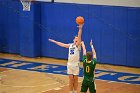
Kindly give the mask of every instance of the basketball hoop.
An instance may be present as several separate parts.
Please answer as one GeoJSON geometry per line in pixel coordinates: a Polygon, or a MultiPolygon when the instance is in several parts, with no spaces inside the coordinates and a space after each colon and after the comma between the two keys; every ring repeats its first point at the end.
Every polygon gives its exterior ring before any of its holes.
{"type": "Polygon", "coordinates": [[[23,11],[30,11],[31,1],[33,0],[20,0],[20,2],[21,2],[23,7],[23,11]]]}

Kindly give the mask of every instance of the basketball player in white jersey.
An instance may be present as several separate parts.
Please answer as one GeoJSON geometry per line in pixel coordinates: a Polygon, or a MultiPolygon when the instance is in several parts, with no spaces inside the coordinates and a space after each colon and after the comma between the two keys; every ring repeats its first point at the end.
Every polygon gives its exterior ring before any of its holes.
{"type": "Polygon", "coordinates": [[[49,41],[54,43],[60,46],[65,48],[69,48],[68,60],[67,67],[67,73],[69,76],[69,83],[70,93],[77,93],[78,81],[79,70],[80,56],[81,42],[82,30],[83,24],[81,24],[77,27],[79,27],[78,36],[75,36],[73,42],[74,43],[68,44],[67,44],[53,40],[54,39],[48,39],[49,41]]]}

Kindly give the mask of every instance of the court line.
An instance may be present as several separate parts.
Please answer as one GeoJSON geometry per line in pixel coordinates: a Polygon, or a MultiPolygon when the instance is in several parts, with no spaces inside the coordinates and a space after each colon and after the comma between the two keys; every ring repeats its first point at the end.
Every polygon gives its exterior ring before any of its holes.
{"type": "MultiPolygon", "coordinates": [[[[20,86],[8,85],[1,83],[2,87],[3,86],[16,87],[35,87],[44,86],[53,85],[58,83],[60,82],[57,82],[49,84],[45,85],[47,84],[43,85],[31,86],[20,86]]],[[[5,72],[16,71],[15,69],[11,69],[9,70],[8,70],[1,72],[1,78],[7,76],[9,75],[3,75],[5,72]]],[[[34,72],[36,73],[42,73],[40,72],[34,72]]],[[[28,71],[26,70],[21,70],[24,71],[28,71]]],[[[35,71],[31,71],[33,72],[35,71]]]]}
{"type": "MultiPolygon", "coordinates": [[[[42,93],[52,90],[59,90],[63,88],[61,87],[65,87],[70,85],[68,84],[64,85],[62,85],[62,86],[50,89],[40,92],[38,93],[42,93]]],[[[78,81],[78,83],[81,83],[83,81],[78,81]]],[[[65,75],[60,75],[63,76],[67,76],[65,75]]]]}
{"type": "Polygon", "coordinates": [[[15,86],[11,85],[1,84],[3,86],[16,87],[28,87],[26,88],[30,87],[28,88],[32,87],[36,87],[47,86],[57,84],[59,82],[56,82],[54,83],[43,85],[31,86],[15,86]]]}
{"type": "Polygon", "coordinates": [[[55,90],[59,90],[63,88],[58,87],[56,88],[53,89],[55,90]]]}
{"type": "Polygon", "coordinates": [[[16,69],[12,69],[8,70],[0,72],[1,79],[6,76],[8,75],[4,75],[5,72],[9,72],[14,70],[16,69]]]}
{"type": "MultiPolygon", "coordinates": [[[[112,83],[110,82],[121,83],[134,85],[140,85],[140,84],[135,84],[123,82],[114,81],[108,80],[96,79],[94,80],[107,81],[108,81],[109,84],[109,82],[112,83]]],[[[18,69],[10,68],[10,70],[4,71],[0,73],[2,73],[11,71],[18,70],[20,70],[18,69]]],[[[30,71],[30,72],[41,73],[43,72],[30,71]]],[[[67,75],[60,74],[58,75],[65,76],[69,76],[67,75]]],[[[29,70],[25,70],[21,69],[23,70],[20,69],[22,71],[27,71],[29,70]]],[[[46,73],[50,75],[54,73],[48,73],[46,73]]],[[[80,77],[78,78],[82,78],[84,77],[80,77]]],[[[79,81],[77,82],[81,82],[83,81],[79,81]]],[[[4,76],[6,76],[5,74],[4,76]]],[[[66,83],[65,85],[67,85],[66,83]]],[[[54,74],[54,75],[55,75],[56,74],[54,74]]],[[[58,83],[59,83],[59,82],[58,81],[58,83]]]]}
{"type": "MultiPolygon", "coordinates": [[[[55,83],[47,84],[48,85],[44,85],[30,86],[17,86],[11,85],[1,84],[2,86],[13,87],[24,87],[29,88],[33,87],[31,88],[36,87],[47,86],[52,85],[60,83],[56,81],[55,83]]],[[[68,84],[64,84],[66,85],[61,85],[60,87],[56,87],[48,90],[44,90],[47,91],[52,90],[58,88],[62,89],[60,88],[66,86],[70,85],[68,84]]],[[[6,72],[15,71],[17,69],[12,69],[4,71],[2,73],[6,72]]],[[[40,72],[32,71],[30,72],[37,73],[42,73],[40,72]]],[[[53,73],[46,73],[50,75],[53,73]]],[[[8,76],[6,75],[2,75],[2,77],[4,76],[8,76]]],[[[28,71],[26,70],[20,70],[23,71],[28,71]]],[[[65,76],[67,75],[62,75],[65,76]]],[[[45,72],[44,74],[46,74],[45,72]]],[[[50,78],[50,77],[49,76],[49,78],[50,78]]],[[[41,91],[41,93],[42,93],[42,92],[41,91]]]]}
{"type": "Polygon", "coordinates": [[[140,84],[135,84],[123,82],[112,81],[108,80],[96,79],[94,80],[106,81],[108,81],[108,83],[120,83],[133,85],[140,85],[140,84]]]}
{"type": "MultiPolygon", "coordinates": [[[[44,93],[48,91],[54,90],[58,88],[62,89],[62,87],[65,87],[69,85],[70,84],[65,84],[58,87],[52,88],[51,88],[47,90],[46,90],[38,93],[44,93]]],[[[68,76],[66,75],[60,75],[63,76],[68,76]]],[[[82,81],[77,81],[80,82],[82,81]]],[[[50,74],[50,73],[49,72],[49,74],[50,74]]],[[[59,83],[59,82],[58,81],[58,83],[59,83]]]]}
{"type": "Polygon", "coordinates": [[[59,87],[54,88],[50,88],[50,89],[39,92],[40,93],[44,93],[48,91],[55,90],[57,88],[63,89],[61,88],[66,86],[68,85],[64,85],[59,87]]]}
{"type": "Polygon", "coordinates": [[[8,72],[14,70],[16,70],[11,68],[0,67],[1,68],[9,69],[1,72],[0,73],[8,72]]]}

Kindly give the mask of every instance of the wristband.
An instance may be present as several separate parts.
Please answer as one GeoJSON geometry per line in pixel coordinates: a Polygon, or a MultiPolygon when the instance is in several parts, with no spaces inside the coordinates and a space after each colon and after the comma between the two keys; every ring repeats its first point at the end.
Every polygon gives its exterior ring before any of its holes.
{"type": "Polygon", "coordinates": [[[94,48],[92,44],[91,47],[92,48],[94,48]]]}

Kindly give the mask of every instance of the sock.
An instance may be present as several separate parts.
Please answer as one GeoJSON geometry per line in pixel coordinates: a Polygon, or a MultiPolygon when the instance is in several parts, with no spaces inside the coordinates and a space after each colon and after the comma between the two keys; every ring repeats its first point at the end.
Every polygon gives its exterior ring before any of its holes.
{"type": "Polygon", "coordinates": [[[70,93],[73,93],[73,91],[70,91],[70,93]]]}
{"type": "Polygon", "coordinates": [[[77,93],[77,91],[72,92],[75,93],[77,93]]]}

